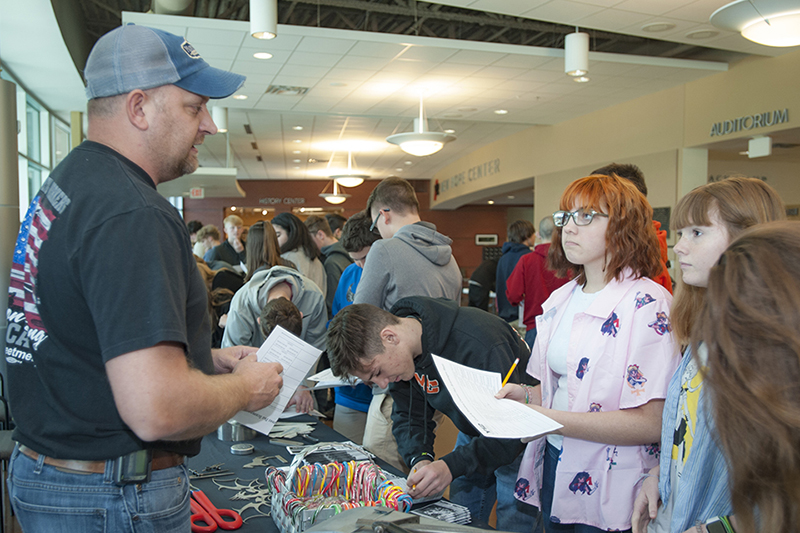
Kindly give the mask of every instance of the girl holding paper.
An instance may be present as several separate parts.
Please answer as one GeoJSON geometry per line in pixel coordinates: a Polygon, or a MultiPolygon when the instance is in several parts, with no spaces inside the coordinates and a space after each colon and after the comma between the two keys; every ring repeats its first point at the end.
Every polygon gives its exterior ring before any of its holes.
{"type": "Polygon", "coordinates": [[[515,496],[522,501],[541,508],[546,532],[629,530],[637,483],[643,474],[657,464],[662,409],[669,380],[678,363],[677,349],[672,337],[669,310],[671,294],[650,279],[661,272],[659,245],[652,222],[652,209],[643,195],[631,183],[613,176],[594,175],[574,181],[562,195],[560,209],[553,215],[556,226],[548,259],[550,265],[562,278],[571,271],[577,277],[551,295],[537,320],[537,336],[527,371],[542,382],[539,386],[506,385],[498,395],[523,402],[565,426],[560,431],[530,443],[521,463],[515,496]]]}

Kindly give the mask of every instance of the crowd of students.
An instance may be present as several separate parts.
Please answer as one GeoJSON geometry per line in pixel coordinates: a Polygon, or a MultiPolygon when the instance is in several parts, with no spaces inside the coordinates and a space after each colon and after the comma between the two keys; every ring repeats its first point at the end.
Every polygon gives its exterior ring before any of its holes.
{"type": "MultiPolygon", "coordinates": [[[[497,394],[542,412],[563,425],[561,430],[529,443],[521,455],[508,446],[494,454],[488,470],[472,465],[482,439],[449,402],[437,400],[442,385],[427,357],[460,347],[456,360],[468,359],[471,366],[493,368],[507,356],[468,355],[486,339],[465,342],[449,334],[459,324],[495,335],[505,327],[502,320],[486,322],[485,311],[443,307],[428,297],[457,300],[461,281],[448,239],[420,220],[416,198],[407,182],[393,178],[375,189],[367,208],[343,224],[341,244],[323,217],[312,219],[312,233],[293,214],[252,226],[246,249],[247,283],[232,299],[223,346],[260,344],[264,338],[256,319],[271,301],[283,295],[301,311],[300,336],[327,351],[336,374],[361,378],[368,384],[338,390],[334,427],[405,471],[419,496],[451,486],[451,498],[470,506],[474,515],[486,520],[492,504],[498,502],[498,528],[514,531],[616,531],[652,532],[781,531],[797,523],[800,486],[793,476],[800,464],[799,343],[795,341],[800,299],[796,256],[800,256],[800,224],[785,222],[785,207],[774,189],[756,178],[731,178],[699,187],[681,199],[673,211],[671,226],[678,236],[674,249],[680,271],[673,297],[664,256],[665,233],[653,219],[653,211],[637,182],[614,174],[613,165],[567,186],[557,211],[539,224],[548,242],[521,262],[536,235],[530,222],[516,229],[507,248],[516,254],[505,273],[500,308],[531,302],[525,314],[530,353],[526,369],[497,394]],[[288,260],[328,267],[319,245],[336,242],[337,253],[348,252],[353,265],[337,265],[337,275],[316,278],[341,285],[327,288],[331,330],[325,332],[325,290],[288,260]],[[432,446],[436,427],[434,406],[457,422],[460,440],[435,473],[432,446]],[[406,403],[417,391],[429,412],[415,423],[413,404],[406,403]],[[427,242],[417,260],[404,236],[427,242]],[[357,292],[363,274],[370,276],[369,292],[357,292]],[[365,427],[377,424],[379,436],[365,439],[365,427]],[[499,475],[507,464],[513,470],[510,484],[499,475]],[[384,405],[403,397],[402,408],[384,405]],[[366,259],[377,241],[383,247],[366,259]],[[292,287],[285,294],[273,289],[284,285],[292,287]],[[397,262],[408,257],[417,267],[397,262]],[[450,323],[441,318],[455,312],[450,323]]],[[[299,393],[292,403],[307,411],[313,404],[310,395],[299,393]]]]}

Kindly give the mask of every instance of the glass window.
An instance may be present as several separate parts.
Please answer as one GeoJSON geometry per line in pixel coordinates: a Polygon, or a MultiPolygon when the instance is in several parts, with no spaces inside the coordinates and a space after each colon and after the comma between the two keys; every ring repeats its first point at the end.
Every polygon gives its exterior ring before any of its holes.
{"type": "Polygon", "coordinates": [[[40,127],[41,121],[40,112],[38,108],[28,102],[26,109],[26,143],[27,149],[25,152],[28,157],[34,161],[41,162],[41,131],[40,127]]]}
{"type": "Polygon", "coordinates": [[[53,137],[53,149],[54,151],[52,159],[53,163],[53,167],[57,166],[66,156],[70,152],[71,133],[58,119],[54,119],[53,137]]]}

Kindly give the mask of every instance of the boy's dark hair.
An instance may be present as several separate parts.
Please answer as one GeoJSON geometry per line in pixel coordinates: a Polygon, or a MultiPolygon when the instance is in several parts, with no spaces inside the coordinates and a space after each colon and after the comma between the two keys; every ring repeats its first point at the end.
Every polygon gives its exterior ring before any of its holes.
{"type": "Polygon", "coordinates": [[[297,249],[301,249],[307,257],[311,260],[318,257],[320,253],[315,243],[312,239],[309,230],[297,216],[289,212],[280,212],[271,220],[272,224],[280,226],[286,230],[287,236],[287,240],[281,247],[281,254],[297,249]]]}
{"type": "Polygon", "coordinates": [[[353,376],[355,371],[362,371],[367,363],[375,356],[384,352],[384,348],[381,337],[381,332],[384,327],[401,323],[399,318],[384,310],[370,304],[353,304],[342,309],[331,321],[328,329],[327,342],[327,352],[333,374],[338,377],[353,376]]]}
{"type": "Polygon", "coordinates": [[[302,314],[294,304],[284,297],[270,299],[262,309],[260,316],[260,328],[266,339],[276,326],[280,326],[299,337],[302,332],[302,314]]]}
{"type": "Polygon", "coordinates": [[[322,231],[327,237],[331,238],[333,237],[333,233],[329,224],[325,217],[315,215],[311,215],[303,222],[308,229],[311,235],[314,236],[318,231],[322,231]]]}
{"type": "Polygon", "coordinates": [[[347,252],[358,252],[364,248],[370,246],[381,237],[377,229],[370,230],[372,222],[369,212],[365,210],[357,213],[348,219],[343,229],[340,242],[347,252]]]}
{"type": "Polygon", "coordinates": [[[336,213],[327,213],[325,217],[330,227],[331,231],[335,233],[337,229],[338,230],[343,228],[347,220],[348,219],[340,214],[336,213]]]}
{"type": "Polygon", "coordinates": [[[198,232],[203,226],[202,222],[198,220],[192,220],[187,223],[187,227],[189,234],[194,234],[198,232]]]}
{"type": "Polygon", "coordinates": [[[369,196],[367,204],[366,211],[371,214],[373,206],[380,208],[386,207],[399,214],[403,215],[411,213],[415,214],[419,213],[420,205],[413,187],[407,180],[396,177],[390,177],[381,181],[375,188],[369,196]]]}
{"type": "Polygon", "coordinates": [[[508,226],[508,241],[515,243],[522,243],[531,237],[535,232],[535,228],[532,222],[525,220],[517,220],[508,226]]]}
{"type": "Polygon", "coordinates": [[[648,193],[647,187],[645,181],[644,174],[638,166],[634,164],[625,164],[611,163],[592,172],[593,175],[605,175],[610,176],[614,174],[633,183],[640,192],[646,197],[648,193]]]}

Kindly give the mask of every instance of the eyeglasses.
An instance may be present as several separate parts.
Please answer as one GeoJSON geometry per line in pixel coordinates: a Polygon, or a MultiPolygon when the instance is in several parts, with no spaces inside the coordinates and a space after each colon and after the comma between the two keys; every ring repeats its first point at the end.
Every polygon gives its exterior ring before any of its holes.
{"type": "Polygon", "coordinates": [[[553,220],[556,227],[563,227],[567,225],[571,217],[577,226],[586,226],[590,224],[595,216],[609,217],[607,214],[600,213],[593,210],[579,209],[575,211],[557,211],[553,213],[553,220]]]}
{"type": "Polygon", "coordinates": [[[373,221],[369,229],[371,233],[375,228],[381,215],[384,211],[388,212],[391,210],[388,208],[383,208],[385,209],[380,209],[378,214],[373,221]]]}

